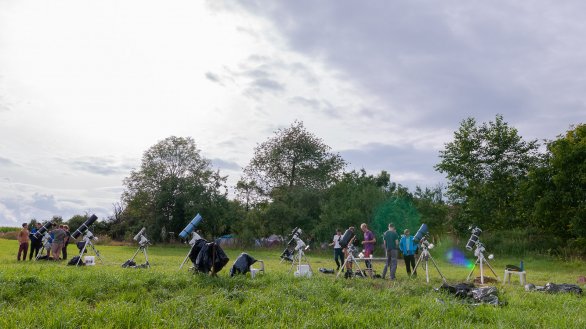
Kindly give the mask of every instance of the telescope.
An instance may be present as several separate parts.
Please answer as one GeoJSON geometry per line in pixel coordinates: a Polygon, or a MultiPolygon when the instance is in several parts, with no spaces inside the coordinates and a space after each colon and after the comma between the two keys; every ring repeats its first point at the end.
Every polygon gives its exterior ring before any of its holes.
{"type": "Polygon", "coordinates": [[[470,251],[472,250],[479,240],[479,237],[482,232],[482,230],[476,226],[471,226],[470,229],[472,234],[468,241],[466,245],[466,249],[470,251]]]}
{"type": "Polygon", "coordinates": [[[413,238],[414,241],[419,241],[423,239],[424,237],[428,232],[428,228],[426,224],[422,224],[420,228],[416,233],[413,238]]]}
{"type": "Polygon", "coordinates": [[[352,241],[355,236],[354,231],[354,227],[349,227],[344,233],[340,239],[339,243],[342,248],[346,248],[352,241]]]}
{"type": "Polygon", "coordinates": [[[77,230],[73,232],[71,236],[75,239],[76,239],[87,231],[89,226],[93,224],[98,218],[95,214],[93,214],[81,225],[80,226],[77,230]]]}
{"type": "Polygon", "coordinates": [[[139,243],[139,247],[131,258],[121,265],[124,268],[150,268],[150,264],[148,260],[148,256],[147,249],[150,242],[145,234],[146,228],[144,227],[132,238],[139,243]],[[134,260],[137,255],[142,249],[145,259],[145,263],[137,266],[134,260]]]}
{"type": "Polygon", "coordinates": [[[199,224],[202,220],[202,216],[198,213],[188,225],[180,232],[179,236],[183,239],[187,239],[187,238],[195,229],[199,224]]]}
{"type": "MultiPolygon", "coordinates": [[[[133,239],[139,243],[139,245],[143,247],[149,244],[150,244],[150,242],[144,233],[145,233],[146,229],[144,226],[135,236],[133,239]]],[[[146,254],[145,255],[146,257],[146,254]]]]}
{"type": "Polygon", "coordinates": [[[146,229],[144,226],[135,236],[133,239],[136,241],[140,241],[139,240],[145,231],[146,229]]]}
{"type": "Polygon", "coordinates": [[[44,234],[47,230],[53,226],[53,224],[51,221],[47,221],[36,233],[35,231],[34,237],[38,239],[40,239],[44,234]]]}

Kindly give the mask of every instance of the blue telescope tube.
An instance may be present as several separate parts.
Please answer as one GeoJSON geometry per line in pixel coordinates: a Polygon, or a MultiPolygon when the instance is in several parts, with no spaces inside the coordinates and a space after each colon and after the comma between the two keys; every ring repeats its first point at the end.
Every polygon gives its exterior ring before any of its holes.
{"type": "Polygon", "coordinates": [[[190,223],[180,232],[179,236],[184,239],[186,239],[194,230],[199,224],[202,220],[202,218],[200,214],[198,213],[190,223]]]}
{"type": "Polygon", "coordinates": [[[422,224],[420,228],[414,236],[413,239],[416,241],[420,241],[423,236],[428,233],[428,229],[426,224],[422,224]]]}

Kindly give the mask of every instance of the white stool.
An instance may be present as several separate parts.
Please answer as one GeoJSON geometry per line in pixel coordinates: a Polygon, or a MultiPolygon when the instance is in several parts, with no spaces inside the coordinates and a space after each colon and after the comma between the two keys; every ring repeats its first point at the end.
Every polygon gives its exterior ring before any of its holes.
{"type": "Polygon", "coordinates": [[[261,272],[264,274],[265,272],[264,263],[265,262],[261,260],[256,260],[258,261],[256,262],[260,264],[260,268],[254,268],[252,265],[249,267],[251,275],[251,278],[254,278],[256,275],[257,274],[261,272]]]}
{"type": "Polygon", "coordinates": [[[505,272],[503,282],[506,283],[510,283],[511,281],[511,274],[514,274],[519,275],[520,284],[523,285],[525,285],[526,281],[526,272],[524,271],[513,271],[505,270],[505,272]]]}

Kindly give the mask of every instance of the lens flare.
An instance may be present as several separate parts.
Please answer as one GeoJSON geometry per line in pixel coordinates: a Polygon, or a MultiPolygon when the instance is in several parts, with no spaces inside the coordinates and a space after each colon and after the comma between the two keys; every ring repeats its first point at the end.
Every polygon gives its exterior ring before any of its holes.
{"type": "Polygon", "coordinates": [[[458,266],[467,267],[465,268],[472,269],[474,265],[474,263],[473,262],[465,258],[465,257],[464,253],[460,250],[456,248],[450,248],[446,253],[446,259],[452,264],[458,266]]]}

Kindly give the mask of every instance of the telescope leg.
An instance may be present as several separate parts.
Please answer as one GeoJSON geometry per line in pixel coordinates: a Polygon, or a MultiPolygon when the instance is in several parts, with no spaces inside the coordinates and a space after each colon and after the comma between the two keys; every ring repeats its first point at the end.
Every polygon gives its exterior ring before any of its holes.
{"type": "MultiPolygon", "coordinates": [[[[360,267],[359,263],[358,262],[352,254],[349,254],[340,270],[338,272],[336,279],[338,278],[341,272],[345,267],[348,262],[355,264],[356,267],[360,273],[364,273],[360,267]]],[[[353,269],[346,269],[346,271],[353,271],[353,269]]]]}
{"type": "Polygon", "coordinates": [[[100,254],[91,241],[89,241],[89,243],[94,252],[98,258],[101,262],[103,264],[104,264],[103,260],[100,255],[100,254]]]}
{"type": "Polygon", "coordinates": [[[142,248],[143,247],[139,247],[129,261],[133,261],[136,256],[140,251],[142,248]]]}
{"type": "Polygon", "coordinates": [[[180,268],[180,271],[187,260],[191,252],[195,245],[191,247],[189,252],[188,253],[180,266],[179,270],[180,268]]]}
{"type": "Polygon", "coordinates": [[[76,264],[74,265],[78,266],[85,251],[88,243],[88,241],[84,241],[84,245],[82,249],[78,258],[78,260],[76,264]]]}
{"type": "Polygon", "coordinates": [[[143,249],[142,247],[145,258],[145,264],[147,267],[151,267],[150,266],[148,259],[147,251],[147,247],[143,247],[143,249]]]}
{"type": "Polygon", "coordinates": [[[41,256],[42,258],[42,255],[45,249],[44,244],[41,249],[37,255],[35,259],[36,262],[41,256]]]}
{"type": "Polygon", "coordinates": [[[492,267],[489,262],[485,259],[485,263],[486,263],[497,280],[499,280],[498,276],[497,275],[492,267]]]}
{"type": "Polygon", "coordinates": [[[429,257],[432,261],[433,264],[440,276],[443,279],[443,283],[444,282],[448,281],[446,279],[441,272],[435,261],[431,255],[429,255],[429,257]]]}
{"type": "Polygon", "coordinates": [[[351,256],[352,255],[348,255],[348,256],[343,263],[341,267],[338,271],[337,276],[336,274],[336,279],[337,279],[346,266],[346,265],[348,262],[351,256]]]}
{"type": "Polygon", "coordinates": [[[466,281],[470,281],[470,279],[475,269],[477,264],[478,264],[479,260],[477,260],[474,265],[472,269],[467,277],[466,281]]]}
{"type": "Polygon", "coordinates": [[[415,274],[418,267],[422,260],[424,255],[423,256],[423,251],[422,253],[419,257],[417,262],[416,263],[415,267],[414,267],[412,272],[410,276],[411,278],[415,274]]]}

